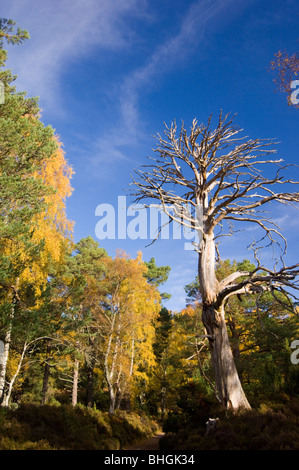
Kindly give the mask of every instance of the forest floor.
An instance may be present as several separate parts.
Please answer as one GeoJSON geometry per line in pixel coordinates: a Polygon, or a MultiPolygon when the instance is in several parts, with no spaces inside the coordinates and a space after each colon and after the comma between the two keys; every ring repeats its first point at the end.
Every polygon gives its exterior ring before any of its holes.
{"type": "Polygon", "coordinates": [[[164,432],[160,431],[155,436],[148,438],[145,439],[136,443],[131,447],[124,449],[127,450],[159,450],[159,443],[160,439],[164,436],[164,432]]]}

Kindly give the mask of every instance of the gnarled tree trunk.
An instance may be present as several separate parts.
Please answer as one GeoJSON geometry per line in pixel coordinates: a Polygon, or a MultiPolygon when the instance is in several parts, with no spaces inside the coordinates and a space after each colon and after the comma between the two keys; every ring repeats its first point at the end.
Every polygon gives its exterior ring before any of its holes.
{"type": "Polygon", "coordinates": [[[228,408],[239,409],[243,408],[250,409],[250,405],[243,390],[238,374],[228,336],[223,304],[225,300],[219,301],[219,284],[216,278],[215,267],[215,245],[213,232],[207,230],[202,239],[200,250],[198,271],[203,305],[202,318],[208,337],[215,379],[215,384],[218,397],[223,405],[228,408]]]}
{"type": "Polygon", "coordinates": [[[212,306],[204,306],[202,314],[202,319],[208,335],[214,373],[216,389],[220,400],[223,405],[228,408],[239,409],[250,409],[250,405],[246,397],[241,384],[236,367],[231,347],[229,341],[225,319],[223,305],[217,310],[212,306]]]}

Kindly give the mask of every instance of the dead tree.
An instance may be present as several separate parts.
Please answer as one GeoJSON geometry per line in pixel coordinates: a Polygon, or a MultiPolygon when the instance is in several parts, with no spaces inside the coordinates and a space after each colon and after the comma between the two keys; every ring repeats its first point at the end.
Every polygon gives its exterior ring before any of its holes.
{"type": "Polygon", "coordinates": [[[198,270],[202,308],[202,318],[209,344],[214,371],[217,393],[224,406],[236,409],[250,407],[242,387],[236,368],[228,337],[225,316],[225,301],[232,295],[270,291],[275,295],[279,291],[286,293],[289,288],[297,288],[298,264],[287,268],[282,260],[286,249],[286,242],[279,229],[262,210],[265,205],[275,202],[287,205],[295,205],[299,199],[299,193],[286,191],[299,182],[283,178],[282,173],[290,165],[284,165],[282,159],[272,159],[271,155],[276,152],[275,141],[260,139],[251,140],[246,137],[240,137],[241,130],[234,123],[235,117],[223,116],[221,111],[214,130],[211,125],[212,115],[209,119],[207,125],[200,124],[194,119],[189,134],[183,123],[179,131],[175,122],[169,127],[165,126],[165,138],[158,134],[157,141],[156,156],[150,158],[151,163],[136,170],[132,178],[134,189],[131,193],[136,202],[144,202],[146,207],[152,206],[151,202],[156,200],[168,216],[170,220],[194,229],[198,235],[198,242],[193,245],[198,254],[198,270]],[[215,265],[218,249],[218,238],[225,235],[233,235],[237,229],[237,223],[248,223],[257,225],[262,232],[260,241],[280,247],[279,264],[274,264],[272,271],[261,265],[257,255],[258,249],[262,247],[257,241],[252,245],[257,263],[253,272],[235,272],[219,283],[216,278],[215,265]]]}

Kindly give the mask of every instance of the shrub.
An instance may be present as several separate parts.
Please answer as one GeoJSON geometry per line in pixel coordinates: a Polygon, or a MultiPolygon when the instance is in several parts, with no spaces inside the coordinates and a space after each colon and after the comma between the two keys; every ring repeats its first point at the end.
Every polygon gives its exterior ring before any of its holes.
{"type": "Polygon", "coordinates": [[[254,410],[238,414],[223,414],[217,427],[207,434],[201,427],[189,427],[179,430],[175,433],[166,434],[161,441],[161,449],[168,450],[276,450],[299,450],[299,417],[298,413],[299,403],[293,401],[289,406],[284,405],[280,410],[274,411],[266,407],[262,407],[262,411],[254,410]]]}
{"type": "Polygon", "coordinates": [[[116,450],[143,437],[151,436],[156,429],[154,424],[145,416],[140,416],[135,413],[125,412],[118,412],[113,415],[93,409],[80,406],[73,407],[69,405],[51,406],[21,405],[17,410],[5,409],[0,412],[0,450],[9,449],[37,449],[82,450],[116,450]]]}

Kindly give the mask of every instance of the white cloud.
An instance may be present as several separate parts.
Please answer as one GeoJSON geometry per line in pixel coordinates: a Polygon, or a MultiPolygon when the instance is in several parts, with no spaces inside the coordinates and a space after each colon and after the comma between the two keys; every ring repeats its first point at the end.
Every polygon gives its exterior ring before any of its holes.
{"type": "MultiPolygon", "coordinates": [[[[18,76],[17,85],[19,90],[27,90],[30,96],[39,96],[42,109],[46,111],[50,110],[60,114],[66,112],[62,84],[70,65],[77,64],[80,68],[80,59],[85,58],[92,54],[96,57],[104,51],[119,51],[145,38],[138,38],[133,18],[148,21],[150,17],[148,11],[156,15],[157,26],[159,23],[159,8],[151,8],[150,0],[73,0],[2,0],[2,15],[14,19],[21,27],[29,30],[31,38],[20,47],[9,47],[9,64],[18,76]]],[[[117,79],[119,86],[115,86],[115,77],[111,80],[110,89],[103,89],[101,93],[109,95],[113,109],[96,137],[90,150],[91,162],[107,160],[111,163],[127,157],[126,146],[131,146],[143,140],[144,124],[140,110],[141,97],[156,86],[158,75],[165,75],[175,68],[180,67],[194,54],[198,52],[198,46],[204,40],[206,32],[215,29],[214,21],[222,21],[221,13],[232,4],[236,5],[236,0],[197,0],[189,5],[177,28],[177,33],[172,36],[164,33],[165,41],[154,46],[151,53],[143,59],[143,63],[127,74],[117,79]]]]}
{"type": "Polygon", "coordinates": [[[180,67],[198,49],[198,45],[204,38],[207,31],[211,26],[210,22],[218,17],[224,9],[228,7],[235,0],[198,0],[189,7],[179,26],[178,33],[158,46],[144,64],[136,69],[126,77],[120,91],[120,102],[121,116],[127,128],[132,134],[137,127],[137,123],[140,121],[139,110],[139,100],[140,94],[144,92],[145,88],[153,87],[155,83],[155,78],[158,74],[170,72],[175,67],[180,67]]]}
{"type": "Polygon", "coordinates": [[[105,128],[105,136],[101,134],[97,140],[97,148],[102,150],[96,154],[101,159],[105,159],[109,154],[113,161],[118,153],[124,159],[125,153],[119,150],[120,146],[127,145],[133,145],[139,140],[146,139],[144,125],[140,110],[140,100],[143,95],[157,86],[157,77],[164,74],[170,73],[173,68],[180,67],[198,50],[198,45],[204,38],[207,30],[212,28],[211,21],[219,18],[222,11],[236,0],[198,0],[190,5],[178,26],[177,34],[167,38],[164,42],[155,47],[150,55],[145,59],[143,64],[131,71],[125,77],[121,77],[122,83],[115,93],[115,102],[119,102],[119,116],[117,120],[118,134],[115,133],[115,121],[111,130],[105,128]]]}
{"type": "Polygon", "coordinates": [[[27,90],[30,96],[40,96],[44,106],[57,106],[60,81],[70,62],[95,50],[94,48],[115,50],[127,46],[130,41],[131,34],[125,20],[128,16],[135,16],[142,13],[145,3],[137,0],[87,0],[83,2],[79,0],[44,0],[40,2],[33,0],[2,0],[2,16],[12,18],[22,28],[28,30],[31,39],[23,44],[21,51],[17,46],[9,47],[9,59],[8,64],[18,76],[18,88],[27,90]]]}

